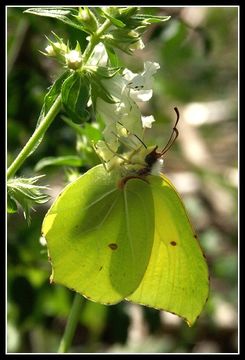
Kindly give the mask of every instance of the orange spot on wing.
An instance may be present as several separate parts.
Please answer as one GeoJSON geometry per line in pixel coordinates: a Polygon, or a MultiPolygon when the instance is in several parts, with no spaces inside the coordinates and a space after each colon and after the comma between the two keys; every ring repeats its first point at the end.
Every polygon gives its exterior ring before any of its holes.
{"type": "Polygon", "coordinates": [[[178,244],[174,241],[172,241],[169,243],[173,246],[176,246],[178,244]]]}
{"type": "Polygon", "coordinates": [[[108,244],[108,247],[112,250],[117,250],[118,246],[116,243],[110,243],[112,244],[108,244]]]}

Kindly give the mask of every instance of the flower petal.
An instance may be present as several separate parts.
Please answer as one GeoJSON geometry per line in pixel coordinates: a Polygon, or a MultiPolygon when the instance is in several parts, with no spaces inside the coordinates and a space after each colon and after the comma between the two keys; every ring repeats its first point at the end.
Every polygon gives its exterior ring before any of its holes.
{"type": "Polygon", "coordinates": [[[100,98],[97,99],[96,109],[97,113],[99,113],[102,117],[105,124],[110,124],[115,123],[119,120],[118,117],[118,107],[117,103],[113,104],[108,103],[103,100],[100,98]]]}
{"type": "Polygon", "coordinates": [[[149,116],[143,116],[141,117],[142,123],[143,128],[151,128],[152,126],[152,124],[155,120],[153,116],[151,115],[149,116]]]}
{"type": "Polygon", "coordinates": [[[125,90],[127,84],[125,80],[121,75],[117,74],[111,78],[107,79],[102,79],[101,81],[102,83],[110,94],[111,94],[112,97],[117,97],[115,98],[121,99],[122,94],[125,90]]]}
{"type": "Polygon", "coordinates": [[[93,53],[88,62],[89,65],[96,66],[105,66],[107,65],[108,57],[105,47],[103,44],[104,43],[98,43],[94,48],[93,53]]]}
{"type": "Polygon", "coordinates": [[[160,66],[157,62],[153,62],[147,61],[144,63],[144,71],[142,75],[144,75],[146,77],[151,77],[156,73],[159,68],[160,70],[160,66]]]}
{"type": "Polygon", "coordinates": [[[79,51],[75,50],[71,50],[70,52],[65,55],[66,60],[72,63],[81,62],[82,60],[81,53],[79,51]]]}
{"type": "Polygon", "coordinates": [[[131,98],[136,101],[146,101],[150,100],[153,94],[153,92],[150,88],[150,90],[140,90],[138,91],[131,89],[130,94],[131,98]]]}

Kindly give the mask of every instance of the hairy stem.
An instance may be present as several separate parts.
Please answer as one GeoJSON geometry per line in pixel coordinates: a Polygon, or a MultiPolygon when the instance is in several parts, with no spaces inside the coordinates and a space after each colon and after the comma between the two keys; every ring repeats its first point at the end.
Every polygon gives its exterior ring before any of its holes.
{"type": "Polygon", "coordinates": [[[67,322],[65,331],[62,339],[59,346],[58,353],[66,353],[68,350],[71,344],[79,318],[80,311],[83,304],[85,300],[81,296],[80,294],[76,293],[75,297],[74,298],[72,308],[69,315],[67,322]]]}
{"type": "MultiPolygon", "coordinates": [[[[19,169],[29,155],[32,151],[37,143],[42,137],[60,110],[61,106],[61,95],[59,95],[40,125],[34,132],[30,139],[21,151],[15,160],[7,170],[7,179],[15,175],[15,174],[19,169]]],[[[101,36],[105,31],[111,24],[109,20],[107,19],[96,32],[92,37],[84,53],[83,58],[85,64],[92,53],[94,48],[99,41],[101,36]]]]}
{"type": "Polygon", "coordinates": [[[111,24],[110,20],[107,19],[100,27],[96,32],[96,33],[91,36],[90,42],[83,55],[83,61],[85,65],[87,61],[91,55],[94,48],[99,42],[100,40],[100,38],[103,34],[108,28],[111,24]]]}
{"type": "Polygon", "coordinates": [[[59,112],[61,108],[61,95],[59,95],[47,114],[44,118],[41,123],[36,129],[29,140],[21,151],[17,157],[8,169],[7,172],[7,179],[15,175],[15,174],[24,162],[34,148],[35,146],[45,133],[48,128],[51,124],[59,112]]]}

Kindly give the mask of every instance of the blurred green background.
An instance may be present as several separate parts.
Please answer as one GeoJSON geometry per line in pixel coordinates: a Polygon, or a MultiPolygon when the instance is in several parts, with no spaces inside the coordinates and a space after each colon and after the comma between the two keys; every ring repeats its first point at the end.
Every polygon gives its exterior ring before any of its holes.
{"type": "MultiPolygon", "coordinates": [[[[171,179],[182,196],[207,258],[210,271],[210,296],[204,310],[193,327],[189,328],[183,321],[174,315],[125,302],[109,307],[84,300],[71,352],[192,353],[229,353],[238,351],[238,267],[237,200],[238,85],[238,7],[153,7],[141,9],[146,13],[172,16],[171,20],[161,25],[152,25],[144,36],[145,49],[135,53],[132,57],[120,53],[121,61],[132,71],[142,71],[144,61],[158,61],[161,67],[155,76],[153,99],[141,108],[144,115],[153,114],[156,120],[152,129],[146,135],[145,143],[163,147],[167,140],[175,120],[174,106],[178,106],[181,116],[178,140],[165,157],[165,173],[171,179]]],[[[8,294],[7,315],[8,332],[7,339],[7,351],[15,353],[56,353],[75,294],[63,286],[49,284],[50,269],[45,248],[40,243],[40,231],[43,217],[57,194],[67,183],[67,167],[49,166],[38,172],[34,171],[35,166],[42,158],[50,156],[81,155],[82,146],[77,146],[77,138],[73,130],[58,116],[48,131],[41,145],[27,160],[18,174],[25,176],[36,174],[46,174],[42,184],[49,184],[51,200],[43,206],[37,206],[32,213],[32,222],[28,227],[21,213],[8,216],[8,234],[7,285],[8,294]]],[[[52,19],[23,14],[24,8],[10,6],[7,10],[8,112],[7,132],[8,164],[12,162],[34,131],[46,90],[62,71],[58,64],[39,53],[48,45],[44,35],[50,36],[52,30],[65,40],[69,39],[73,43],[77,38],[85,46],[87,35],[52,19]]],[[[95,162],[95,157],[88,152],[82,167],[75,169],[82,172],[95,162]]]]}

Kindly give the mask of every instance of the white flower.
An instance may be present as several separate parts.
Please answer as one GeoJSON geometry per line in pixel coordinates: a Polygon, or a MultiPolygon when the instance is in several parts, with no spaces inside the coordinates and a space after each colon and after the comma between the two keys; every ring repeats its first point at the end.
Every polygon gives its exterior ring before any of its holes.
{"type": "Polygon", "coordinates": [[[72,62],[78,62],[82,60],[80,52],[79,52],[76,50],[71,50],[70,52],[65,55],[65,59],[66,57],[67,61],[72,62]]]}
{"type": "Polygon", "coordinates": [[[116,132],[115,126],[118,122],[124,126],[130,133],[142,137],[142,124],[146,127],[151,127],[151,123],[155,120],[151,117],[147,117],[145,120],[145,125],[142,123],[140,111],[135,101],[148,101],[152,96],[152,91],[150,87],[152,84],[152,76],[159,68],[159,64],[155,63],[147,62],[144,65],[144,71],[140,74],[136,74],[127,69],[124,69],[123,76],[116,74],[113,78],[100,80],[112,97],[117,101],[113,104],[107,103],[100,98],[97,99],[96,110],[98,114],[100,114],[106,125],[106,127],[103,133],[106,141],[115,143],[115,135],[112,134],[116,132]]]}
{"type": "MultiPolygon", "coordinates": [[[[107,65],[108,57],[105,47],[103,44],[104,43],[98,43],[94,48],[93,53],[91,57],[88,62],[88,65],[95,66],[101,66],[103,67],[107,65]]],[[[86,38],[89,40],[90,38],[90,36],[86,38]]]]}
{"type": "Polygon", "coordinates": [[[142,132],[141,115],[140,111],[137,105],[130,97],[129,91],[126,86],[126,84],[122,81],[122,77],[116,75],[116,76],[111,79],[106,80],[102,80],[103,84],[107,89],[110,93],[116,100],[115,104],[106,103],[103,99],[99,98],[97,99],[96,110],[97,114],[101,116],[106,126],[103,133],[105,140],[109,143],[113,143],[117,142],[117,136],[118,132],[117,125],[119,124],[124,127],[127,131],[140,137],[142,136],[142,132]]]}
{"type": "Polygon", "coordinates": [[[48,56],[52,57],[56,56],[56,53],[52,45],[48,45],[45,49],[46,52],[48,56]]]}
{"type": "Polygon", "coordinates": [[[136,50],[140,50],[144,49],[145,46],[141,38],[139,38],[136,42],[130,45],[129,50],[133,51],[136,50]]]}
{"type": "Polygon", "coordinates": [[[71,50],[71,51],[66,54],[65,53],[65,57],[67,64],[67,66],[72,69],[76,69],[79,68],[82,62],[82,59],[81,52],[76,50],[71,50]]]}
{"type": "Polygon", "coordinates": [[[116,135],[117,131],[116,125],[119,120],[119,115],[117,112],[117,108],[116,104],[110,104],[106,102],[100,98],[97,99],[96,110],[97,114],[102,118],[105,124],[105,127],[103,131],[104,138],[108,143],[113,144],[113,145],[118,143],[116,135]]]}
{"type": "MultiPolygon", "coordinates": [[[[141,139],[143,135],[143,128],[150,127],[154,119],[152,116],[142,118],[140,110],[137,104],[138,101],[148,101],[152,96],[152,77],[160,67],[158,63],[148,61],[144,65],[144,71],[140,74],[131,72],[129,69],[125,69],[122,74],[117,74],[110,78],[101,78],[100,81],[110,95],[115,101],[115,103],[108,103],[98,95],[96,102],[96,115],[103,120],[105,126],[103,134],[106,143],[100,142],[96,145],[98,154],[106,162],[110,161],[115,158],[114,152],[116,153],[121,142],[135,148],[135,144],[131,138],[135,140],[135,136],[128,135],[135,135],[141,139]],[[109,144],[109,150],[107,146],[109,144]]],[[[105,48],[103,44],[99,43],[94,49],[93,53],[86,65],[91,66],[106,66],[108,61],[108,56],[105,48]]],[[[142,46],[142,43],[137,45],[142,46]]]]}
{"type": "Polygon", "coordinates": [[[143,116],[141,117],[142,123],[143,128],[151,128],[152,126],[152,124],[155,120],[153,116],[151,115],[149,116],[143,116]]]}
{"type": "Polygon", "coordinates": [[[160,67],[159,63],[153,62],[148,61],[144,63],[144,71],[140,74],[136,74],[127,69],[124,70],[123,74],[124,78],[128,81],[127,87],[131,89],[130,94],[131,98],[135,100],[136,101],[149,101],[152,96],[152,77],[160,67]]]}
{"type": "Polygon", "coordinates": [[[58,55],[59,54],[63,54],[67,51],[67,47],[64,43],[60,42],[52,42],[50,46],[49,44],[45,49],[46,53],[47,56],[54,57],[58,55]]]}

